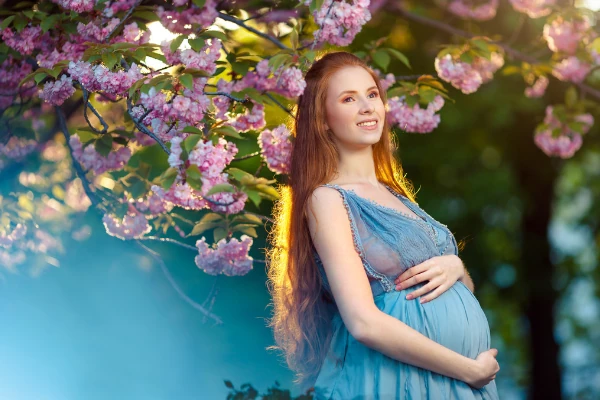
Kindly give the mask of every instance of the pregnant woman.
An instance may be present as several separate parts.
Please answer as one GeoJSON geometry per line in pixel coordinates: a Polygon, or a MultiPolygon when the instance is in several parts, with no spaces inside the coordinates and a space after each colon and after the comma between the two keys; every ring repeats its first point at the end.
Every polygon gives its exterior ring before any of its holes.
{"type": "Polygon", "coordinates": [[[288,364],[297,374],[296,382],[305,388],[314,387],[315,399],[499,399],[494,379],[499,369],[496,349],[490,349],[490,332],[486,317],[473,293],[473,284],[459,257],[455,238],[447,227],[431,217],[415,203],[411,186],[393,156],[394,147],[386,117],[386,99],[377,76],[362,60],[347,52],[328,53],[314,63],[306,76],[307,87],[299,100],[296,116],[289,185],[282,187],[281,198],[275,206],[274,227],[270,234],[271,249],[268,254],[269,289],[273,298],[273,315],[270,321],[278,346],[270,347],[283,350],[288,364]]]}

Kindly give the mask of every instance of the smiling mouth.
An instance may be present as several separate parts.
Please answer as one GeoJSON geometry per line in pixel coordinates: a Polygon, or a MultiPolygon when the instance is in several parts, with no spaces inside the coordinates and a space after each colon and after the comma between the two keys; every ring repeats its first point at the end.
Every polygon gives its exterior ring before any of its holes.
{"type": "Polygon", "coordinates": [[[377,125],[378,121],[374,120],[373,121],[369,121],[357,124],[357,126],[362,127],[373,127],[377,125]]]}

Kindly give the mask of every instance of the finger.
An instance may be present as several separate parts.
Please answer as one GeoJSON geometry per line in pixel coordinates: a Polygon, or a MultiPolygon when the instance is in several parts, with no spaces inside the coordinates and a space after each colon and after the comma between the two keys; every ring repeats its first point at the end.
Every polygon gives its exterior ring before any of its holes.
{"type": "Polygon", "coordinates": [[[420,303],[423,304],[432,300],[436,298],[444,292],[446,291],[446,285],[442,285],[438,286],[435,290],[426,296],[420,299],[420,303]]]}
{"type": "Polygon", "coordinates": [[[498,350],[494,348],[492,348],[489,350],[491,354],[495,357],[497,356],[498,352],[498,350]]]}
{"type": "Polygon", "coordinates": [[[427,270],[410,278],[403,282],[397,285],[398,290],[402,290],[427,280],[431,280],[435,275],[434,271],[428,270],[427,270]]]}
{"type": "Polygon", "coordinates": [[[394,280],[395,284],[397,284],[407,279],[428,269],[429,267],[428,260],[422,263],[417,265],[410,268],[409,268],[394,280]]]}
{"type": "Polygon", "coordinates": [[[491,381],[492,380],[496,379],[496,374],[495,374],[491,377],[491,381]]]}
{"type": "Polygon", "coordinates": [[[441,284],[435,281],[432,281],[420,288],[407,295],[406,298],[408,300],[414,299],[430,292],[436,288],[441,284]]]}

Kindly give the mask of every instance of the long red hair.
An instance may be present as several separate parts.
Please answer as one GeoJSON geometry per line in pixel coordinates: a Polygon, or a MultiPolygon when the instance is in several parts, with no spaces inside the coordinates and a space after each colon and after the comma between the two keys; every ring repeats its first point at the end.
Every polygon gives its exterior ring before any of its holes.
{"type": "MultiPolygon", "coordinates": [[[[274,223],[267,239],[271,247],[267,252],[267,286],[272,297],[273,313],[268,325],[273,328],[277,345],[266,348],[283,350],[287,364],[296,375],[295,383],[302,385],[314,383],[327,352],[331,337],[331,319],[335,310],[333,301],[322,288],[322,280],[314,259],[312,240],[308,228],[306,204],[315,188],[333,179],[338,160],[338,153],[335,145],[326,131],[325,99],[330,77],[341,68],[352,66],[361,66],[370,73],[378,88],[382,100],[387,107],[386,92],[382,88],[378,77],[365,62],[351,53],[343,52],[332,52],[324,55],[313,64],[305,76],[306,88],[298,100],[292,132],[293,146],[288,184],[279,186],[280,199],[276,202],[273,211],[274,223]]],[[[372,146],[377,178],[414,201],[414,193],[412,185],[404,176],[401,166],[394,156],[396,148],[386,117],[381,140],[372,146]]]]}

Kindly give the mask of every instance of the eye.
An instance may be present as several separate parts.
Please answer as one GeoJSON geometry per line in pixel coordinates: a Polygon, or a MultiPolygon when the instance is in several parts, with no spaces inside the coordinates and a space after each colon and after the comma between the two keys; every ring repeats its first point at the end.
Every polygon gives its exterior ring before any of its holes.
{"type": "Polygon", "coordinates": [[[374,94],[377,98],[379,95],[380,94],[376,91],[374,91],[369,94],[374,94]]]}
{"type": "Polygon", "coordinates": [[[352,97],[351,97],[348,97],[344,98],[343,102],[348,102],[345,100],[352,99],[352,97]]]}

